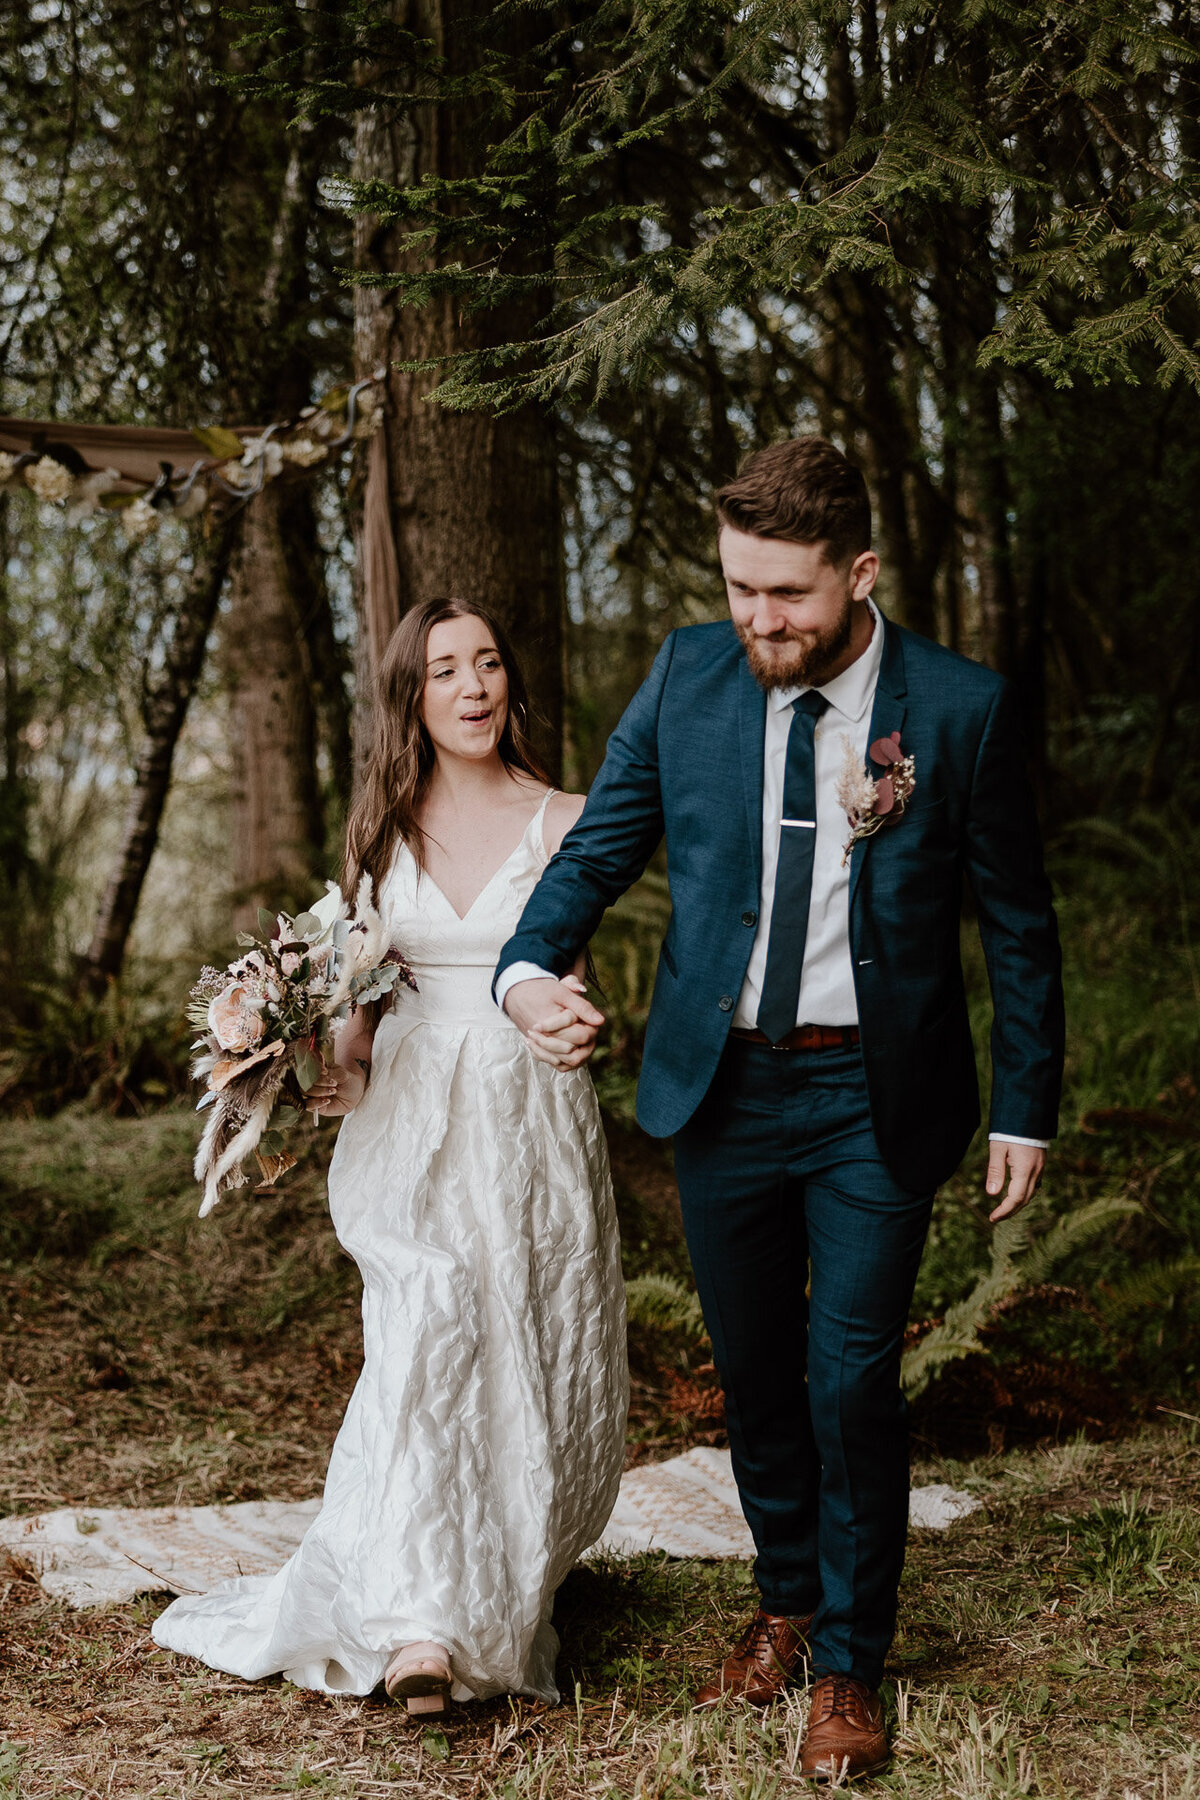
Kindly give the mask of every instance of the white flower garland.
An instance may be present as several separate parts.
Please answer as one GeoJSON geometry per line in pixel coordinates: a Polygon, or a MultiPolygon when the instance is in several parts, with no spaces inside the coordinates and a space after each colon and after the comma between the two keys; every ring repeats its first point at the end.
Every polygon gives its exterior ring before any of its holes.
{"type": "Polygon", "coordinates": [[[273,428],[247,441],[223,427],[199,429],[197,436],[215,458],[211,471],[219,479],[215,484],[191,478],[176,501],[169,486],[153,489],[159,504],[151,504],[149,488],[129,500],[112,492],[124,479],[117,468],[91,470],[81,477],[52,455],[44,454],[36,459],[0,450],[0,489],[19,478],[40,502],[67,506],[67,522],[73,525],[101,510],[118,513],[124,534],[131,543],[140,542],[168,516],[186,520],[197,515],[224,489],[247,497],[289,468],[307,470],[327,461],[347,438],[344,416],[348,408],[354,411],[349,436],[355,442],[371,435],[383,421],[383,399],[377,374],[373,384],[335,390],[321,405],[306,407],[287,435],[273,428]]]}

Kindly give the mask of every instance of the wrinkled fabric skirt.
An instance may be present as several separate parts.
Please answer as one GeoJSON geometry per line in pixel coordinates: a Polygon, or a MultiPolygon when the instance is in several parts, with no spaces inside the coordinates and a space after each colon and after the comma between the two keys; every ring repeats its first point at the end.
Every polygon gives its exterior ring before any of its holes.
{"type": "Polygon", "coordinates": [[[247,1679],[280,1672],[304,1687],[363,1695],[377,1686],[396,1647],[415,1640],[437,1641],[450,1652],[456,1700],[515,1691],[554,1701],[557,1639],[549,1621],[554,1594],[565,1573],[602,1531],[618,1492],[628,1395],[623,1294],[611,1182],[594,1090],[586,1070],[560,1073],[539,1064],[501,1014],[486,1021],[438,1021],[386,1014],[376,1035],[371,1079],[362,1105],[343,1122],[329,1175],[330,1208],[337,1236],[362,1271],[365,1363],[333,1450],[320,1513],[290,1561],[272,1577],[248,1577],[172,1603],[153,1627],[155,1642],[247,1679]]]}

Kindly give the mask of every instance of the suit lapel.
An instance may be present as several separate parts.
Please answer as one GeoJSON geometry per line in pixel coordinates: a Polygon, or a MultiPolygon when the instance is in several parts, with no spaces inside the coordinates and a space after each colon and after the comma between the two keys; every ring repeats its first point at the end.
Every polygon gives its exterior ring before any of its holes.
{"type": "MultiPolygon", "coordinates": [[[[879,613],[884,635],[883,652],[872,710],[868,741],[868,746],[897,730],[902,734],[906,710],[905,700],[907,689],[902,640],[899,630],[879,613]]],[[[869,838],[856,844],[851,854],[849,903],[852,908],[863,865],[875,838],[869,838]]],[[[884,772],[883,768],[868,757],[867,765],[874,778],[878,779],[884,772]]]]}
{"type": "Polygon", "coordinates": [[[753,676],[743,655],[738,664],[740,758],[742,767],[748,831],[751,848],[756,889],[761,881],[763,782],[766,695],[753,676]]]}

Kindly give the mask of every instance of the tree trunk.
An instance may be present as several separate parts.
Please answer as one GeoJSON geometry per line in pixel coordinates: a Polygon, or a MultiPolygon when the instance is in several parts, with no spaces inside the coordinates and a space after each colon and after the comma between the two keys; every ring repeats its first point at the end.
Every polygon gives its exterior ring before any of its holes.
{"type": "Polygon", "coordinates": [[[344,820],[352,792],[352,725],[349,683],[351,658],[348,645],[337,636],[321,548],[311,486],[303,480],[278,487],[280,537],[298,624],[298,646],[328,762],[328,787],[334,810],[344,820]]]}
{"type": "MultiPolygon", "coordinates": [[[[242,928],[252,924],[258,905],[291,907],[311,900],[314,880],[326,869],[322,800],[317,772],[318,720],[325,725],[334,785],[346,783],[349,760],[348,698],[338,692],[347,659],[335,644],[310,488],[282,481],[268,484],[249,502],[231,575],[229,612],[220,623],[220,664],[230,702],[235,919],[242,928]]],[[[276,188],[270,252],[261,275],[243,271],[256,287],[261,280],[251,354],[231,382],[228,403],[242,416],[271,421],[294,416],[311,398],[314,352],[306,333],[296,325],[310,305],[312,275],[308,253],[318,179],[327,152],[330,128],[299,123],[290,130],[287,162],[276,188]]],[[[259,204],[255,177],[247,201],[259,204]]]]}
{"type": "Polygon", "coordinates": [[[222,522],[209,541],[199,547],[164,660],[161,676],[148,698],[145,710],[145,741],[139,760],[118,858],[98,914],[93,937],[81,970],[86,986],[97,992],[120,973],[139,898],[156,843],[170,782],[174,753],[204,661],[205,650],[234,549],[239,521],[235,517],[222,522]]]}
{"type": "Polygon", "coordinates": [[[968,480],[967,492],[973,517],[978,581],[983,660],[1004,675],[1015,674],[1018,646],[1017,599],[1014,578],[1009,510],[1010,498],[1005,453],[1005,433],[997,384],[990,371],[979,371],[969,390],[968,480]]]}
{"type": "Polygon", "coordinates": [[[8,515],[9,498],[0,493],[0,899],[13,898],[30,869],[29,822],[32,787],[26,771],[23,732],[28,716],[28,704],[19,671],[16,628],[11,613],[8,576],[9,550],[8,515]]]}
{"type": "MultiPolygon", "coordinates": [[[[501,418],[484,411],[455,414],[426,399],[438,376],[391,369],[383,453],[374,476],[385,484],[395,555],[395,598],[363,592],[364,639],[376,641],[391,609],[397,614],[433,596],[457,596],[487,603],[511,634],[531,692],[537,744],[555,775],[560,765],[563,698],[562,655],[563,628],[555,449],[550,418],[531,406],[501,418]]],[[[463,315],[446,299],[420,308],[398,305],[388,289],[356,289],[356,369],[360,376],[402,360],[436,358],[530,336],[544,307],[537,297],[463,315]]],[[[395,122],[374,108],[359,115],[355,175],[404,187],[425,176],[464,177],[474,173],[469,107],[424,108],[395,122]]],[[[474,26],[490,9],[479,0],[422,0],[409,6],[393,1],[392,15],[435,42],[455,74],[470,53],[474,26]]],[[[356,267],[365,272],[406,272],[418,266],[403,229],[363,214],[356,225],[356,267]]]]}
{"type": "Polygon", "coordinates": [[[287,502],[280,488],[269,484],[246,507],[241,541],[231,573],[229,611],[222,624],[221,657],[230,706],[233,771],[231,787],[231,837],[234,850],[235,923],[244,930],[252,924],[259,906],[292,911],[310,901],[313,877],[323,856],[322,814],[315,770],[315,715],[302,630],[292,590],[283,525],[287,502]]]}

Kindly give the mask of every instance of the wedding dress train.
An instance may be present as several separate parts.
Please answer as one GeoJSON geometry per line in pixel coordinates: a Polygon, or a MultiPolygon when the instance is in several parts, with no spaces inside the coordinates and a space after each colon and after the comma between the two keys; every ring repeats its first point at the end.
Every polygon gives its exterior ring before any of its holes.
{"type": "Polygon", "coordinates": [[[415,971],[420,991],[402,990],[376,1032],[365,1099],[342,1123],[328,1179],[333,1226],[362,1274],[365,1364],[332,1452],[321,1511],[293,1556],[274,1576],[240,1578],[208,1594],[178,1598],[154,1624],[155,1642],[247,1679],[280,1672],[302,1687],[358,1694],[374,1690],[398,1645],[430,1639],[450,1652],[456,1700],[514,1691],[554,1700],[557,1639],[549,1620],[555,1590],[569,1568],[602,1531],[618,1492],[627,1401],[623,1293],[611,1183],[594,1090],[586,1069],[559,1073],[539,1063],[489,994],[494,964],[544,866],[543,805],[513,852],[461,918],[403,845],[380,895],[380,908],[415,971]]]}

